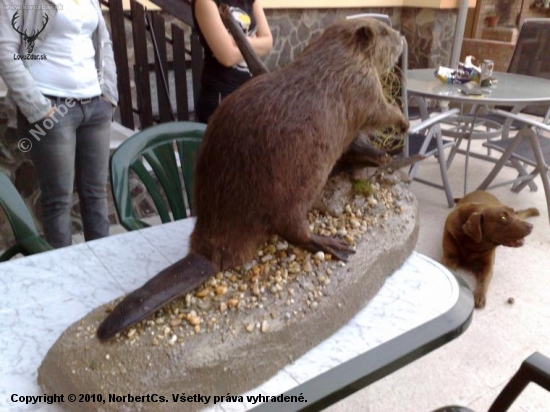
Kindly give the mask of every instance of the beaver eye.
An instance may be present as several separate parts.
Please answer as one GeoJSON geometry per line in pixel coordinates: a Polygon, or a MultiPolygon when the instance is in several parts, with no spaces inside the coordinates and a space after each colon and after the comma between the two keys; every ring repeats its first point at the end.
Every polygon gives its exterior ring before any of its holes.
{"type": "Polygon", "coordinates": [[[501,215],[500,219],[503,221],[506,221],[507,220],[507,216],[505,215],[501,215]]]}

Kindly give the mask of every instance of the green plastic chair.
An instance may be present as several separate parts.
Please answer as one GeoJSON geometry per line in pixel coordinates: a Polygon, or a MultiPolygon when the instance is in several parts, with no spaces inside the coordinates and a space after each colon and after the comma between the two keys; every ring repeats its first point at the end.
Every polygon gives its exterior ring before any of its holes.
{"type": "Polygon", "coordinates": [[[152,126],[137,133],[122,143],[110,158],[111,184],[115,205],[119,219],[121,225],[128,230],[136,230],[151,226],[136,216],[132,203],[129,178],[130,170],[134,171],[144,184],[154,203],[163,223],[190,217],[183,197],[186,196],[190,209],[192,205],[192,194],[195,159],[207,125],[200,123],[182,121],[164,123],[152,126]],[[144,164],[144,158],[158,180],[158,185],[151,173],[144,164]],[[159,190],[162,186],[163,193],[159,190]]]}
{"type": "Polygon", "coordinates": [[[16,188],[6,174],[0,172],[0,204],[6,215],[14,234],[16,244],[7,249],[0,257],[0,261],[7,261],[19,253],[26,256],[46,251],[53,250],[53,247],[40,237],[33,219],[27,207],[16,188]]]}

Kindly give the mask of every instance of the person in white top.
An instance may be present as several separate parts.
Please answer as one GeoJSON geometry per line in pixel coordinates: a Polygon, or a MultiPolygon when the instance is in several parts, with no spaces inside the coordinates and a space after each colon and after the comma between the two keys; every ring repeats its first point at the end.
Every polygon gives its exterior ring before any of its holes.
{"type": "Polygon", "coordinates": [[[6,0],[9,4],[0,14],[0,73],[9,89],[9,101],[17,106],[17,125],[21,150],[28,151],[37,171],[41,191],[42,221],[46,240],[55,248],[72,244],[72,228],[73,186],[76,182],[85,239],[90,240],[108,236],[109,228],[106,185],[108,177],[110,126],[113,110],[117,103],[116,74],[111,43],[98,0],[45,0],[6,0]]]}

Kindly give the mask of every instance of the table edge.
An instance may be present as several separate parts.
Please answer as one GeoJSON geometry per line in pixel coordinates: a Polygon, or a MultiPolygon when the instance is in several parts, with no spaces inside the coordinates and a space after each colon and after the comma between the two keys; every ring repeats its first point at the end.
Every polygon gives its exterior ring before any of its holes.
{"type": "Polygon", "coordinates": [[[252,409],[253,412],[290,411],[311,412],[321,410],[337,402],[358,391],[440,347],[459,336],[470,326],[473,316],[474,304],[472,291],[467,284],[460,276],[453,273],[459,287],[459,295],[455,304],[448,311],[437,317],[340,365],[284,393],[283,396],[303,396],[308,403],[264,403],[252,409]]]}

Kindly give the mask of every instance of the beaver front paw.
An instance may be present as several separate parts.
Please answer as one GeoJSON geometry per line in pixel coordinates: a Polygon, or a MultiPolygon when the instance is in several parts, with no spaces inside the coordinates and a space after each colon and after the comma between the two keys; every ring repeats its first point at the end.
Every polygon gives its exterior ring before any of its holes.
{"type": "Polygon", "coordinates": [[[338,260],[346,262],[349,256],[350,255],[355,253],[355,251],[345,240],[337,238],[325,236],[316,235],[312,235],[312,244],[319,252],[319,250],[329,254],[334,257],[338,260]]]}
{"type": "Polygon", "coordinates": [[[397,133],[401,134],[405,134],[408,132],[410,125],[409,121],[407,119],[403,118],[398,124],[396,127],[396,129],[397,133]]]}

